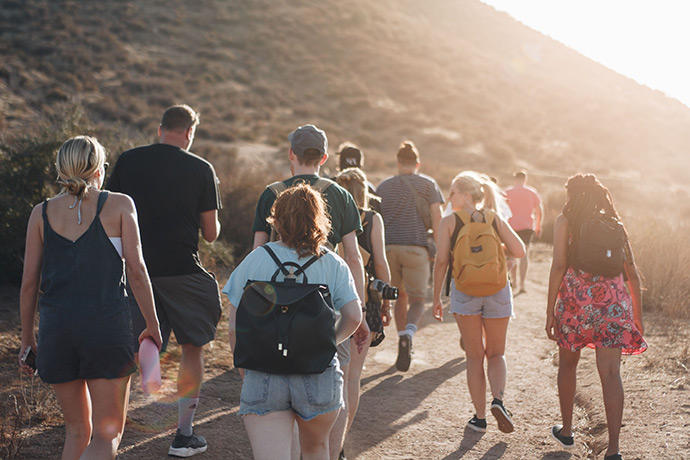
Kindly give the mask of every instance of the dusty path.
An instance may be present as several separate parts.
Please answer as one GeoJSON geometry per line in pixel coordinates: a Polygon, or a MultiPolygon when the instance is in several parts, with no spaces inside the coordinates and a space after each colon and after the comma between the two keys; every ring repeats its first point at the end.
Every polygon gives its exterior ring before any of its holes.
{"type": "MultiPolygon", "coordinates": [[[[490,415],[488,433],[480,434],[464,428],[473,411],[466,387],[464,353],[459,349],[457,325],[447,313],[443,323],[437,323],[427,311],[422,327],[415,337],[413,364],[407,373],[396,372],[393,365],[398,350],[394,327],[389,329],[387,339],[370,353],[364,371],[361,406],[346,445],[348,459],[376,460],[383,459],[602,459],[607,438],[599,385],[591,349],[584,351],[580,365],[576,415],[576,448],[565,452],[549,438],[549,428],[559,420],[556,384],[556,346],[546,339],[543,330],[547,279],[550,260],[550,247],[537,245],[532,252],[528,292],[516,298],[516,316],[509,326],[507,357],[509,375],[505,403],[514,415],[516,431],[508,435],[499,432],[490,415]]],[[[668,331],[669,325],[647,319],[649,349],[645,354],[624,359],[623,377],[627,395],[621,443],[624,459],[690,459],[690,404],[689,397],[690,376],[683,363],[688,363],[687,324],[668,331]],[[667,353],[674,341],[685,345],[684,355],[667,353]]],[[[221,324],[221,337],[206,355],[207,375],[196,423],[197,431],[209,440],[209,450],[200,459],[250,459],[251,451],[241,420],[237,415],[241,380],[232,366],[226,341],[227,327],[221,324]]],[[[118,458],[122,460],[167,459],[167,451],[177,415],[171,364],[163,391],[154,397],[145,396],[137,388],[133,391],[130,418],[118,458]]],[[[32,437],[20,458],[56,458],[62,443],[62,427],[42,427],[32,437]]]]}

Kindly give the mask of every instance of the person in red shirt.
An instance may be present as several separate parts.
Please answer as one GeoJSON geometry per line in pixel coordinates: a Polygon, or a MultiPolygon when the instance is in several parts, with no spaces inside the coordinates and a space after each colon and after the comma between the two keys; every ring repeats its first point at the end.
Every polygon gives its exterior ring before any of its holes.
{"type": "MultiPolygon", "coordinates": [[[[506,189],[507,201],[512,213],[509,223],[523,241],[528,252],[530,243],[535,234],[538,239],[541,234],[541,225],[543,213],[542,201],[536,189],[527,185],[527,173],[523,169],[514,173],[514,185],[506,189]]],[[[525,282],[528,265],[528,253],[511,268],[511,279],[514,284],[514,288],[518,288],[516,296],[525,292],[525,282]],[[520,277],[517,279],[518,264],[520,277]]]]}

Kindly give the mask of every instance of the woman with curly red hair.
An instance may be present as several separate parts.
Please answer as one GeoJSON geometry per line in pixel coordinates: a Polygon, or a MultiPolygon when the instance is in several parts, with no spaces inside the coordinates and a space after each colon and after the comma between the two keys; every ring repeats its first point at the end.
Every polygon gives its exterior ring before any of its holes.
{"type": "MultiPolygon", "coordinates": [[[[577,174],[566,181],[567,200],[562,213],[555,220],[552,264],[550,273],[546,317],[546,330],[548,337],[559,344],[558,390],[563,424],[552,427],[551,434],[562,447],[569,448],[574,446],[572,422],[576,382],[576,372],[581,349],[587,346],[595,349],[597,367],[602,386],[609,440],[604,460],[622,460],[619,450],[619,436],[622,420],[624,393],[620,373],[621,354],[640,354],[648,348],[643,338],[641,280],[627,235],[614,206],[609,192],[593,174],[577,174]],[[595,220],[619,227],[623,242],[620,273],[597,274],[595,268],[584,269],[582,248],[587,245],[582,228],[595,220]]],[[[615,248],[606,251],[608,258],[616,258],[615,248]]]]}
{"type": "MultiPolygon", "coordinates": [[[[283,263],[304,267],[298,276],[308,278],[309,282],[328,286],[334,309],[340,317],[335,326],[335,343],[342,343],[350,337],[358,327],[362,316],[361,305],[350,270],[345,262],[334,252],[326,250],[325,246],[331,225],[322,195],[308,184],[298,184],[282,192],[274,203],[269,221],[275,228],[281,240],[257,248],[244,259],[233,272],[223,290],[230,300],[229,319],[229,333],[231,346],[234,351],[237,341],[237,310],[248,280],[268,280],[276,271],[276,264],[269,254],[269,250],[283,263]],[[310,264],[314,255],[319,257],[310,264]]],[[[325,460],[329,458],[329,434],[344,403],[343,396],[343,375],[335,349],[330,363],[323,372],[314,374],[279,374],[250,369],[245,370],[241,393],[239,413],[242,417],[256,459],[290,459],[294,423],[299,427],[299,441],[302,457],[306,460],[325,460]]],[[[308,335],[310,330],[300,331],[308,335]]]]}

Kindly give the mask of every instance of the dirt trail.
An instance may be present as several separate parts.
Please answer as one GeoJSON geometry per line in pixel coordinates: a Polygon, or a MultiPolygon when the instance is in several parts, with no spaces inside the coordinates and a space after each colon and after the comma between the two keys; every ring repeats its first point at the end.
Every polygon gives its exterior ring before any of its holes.
{"type": "MultiPolygon", "coordinates": [[[[348,458],[365,460],[392,459],[601,459],[606,445],[605,421],[593,350],[584,350],[580,364],[576,413],[576,448],[564,452],[549,436],[549,428],[560,420],[556,384],[556,345],[546,339],[543,329],[550,247],[537,244],[532,250],[527,292],[515,298],[516,314],[509,327],[507,351],[508,379],[505,404],[514,413],[515,433],[500,433],[490,415],[488,433],[480,434],[465,428],[465,423],[473,414],[465,379],[466,360],[458,345],[459,333],[451,316],[447,312],[443,323],[436,322],[428,311],[414,341],[414,356],[410,370],[402,374],[393,367],[397,351],[396,331],[390,326],[386,341],[369,353],[364,374],[360,409],[345,447],[348,458]]],[[[690,459],[690,403],[688,399],[689,375],[682,362],[669,353],[673,341],[688,344],[687,325],[674,329],[670,339],[666,328],[647,318],[649,349],[645,354],[624,359],[622,368],[626,400],[621,446],[625,459],[690,459]]],[[[200,459],[251,459],[251,451],[241,420],[237,415],[241,379],[232,367],[227,342],[227,325],[220,324],[221,337],[206,355],[207,374],[195,428],[210,441],[208,451],[200,459]]],[[[167,459],[167,450],[178,413],[174,399],[174,365],[166,363],[167,378],[162,392],[154,397],[143,395],[138,388],[133,391],[128,424],[118,458],[122,460],[167,459]]],[[[64,431],[61,427],[44,427],[34,434],[20,458],[54,458],[48,452],[59,452],[64,431]]]]}

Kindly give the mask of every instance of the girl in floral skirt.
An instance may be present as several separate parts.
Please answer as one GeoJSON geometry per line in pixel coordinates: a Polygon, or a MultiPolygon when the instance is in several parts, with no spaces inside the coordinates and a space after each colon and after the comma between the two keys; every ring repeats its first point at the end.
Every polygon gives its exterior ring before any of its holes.
{"type": "Polygon", "coordinates": [[[591,174],[570,177],[566,185],[568,198],[562,213],[555,222],[552,265],[550,274],[546,318],[546,331],[549,338],[557,342],[559,349],[558,384],[562,423],[551,428],[551,435],[565,448],[574,447],[572,421],[576,382],[576,370],[582,347],[595,348],[597,369],[601,380],[609,440],[604,460],[620,460],[619,439],[624,401],[624,393],[620,373],[621,354],[640,354],[648,348],[643,338],[641,282],[630,245],[626,238],[622,273],[611,277],[596,275],[574,267],[574,249],[578,245],[579,229],[583,223],[595,217],[620,220],[607,189],[591,174]]]}

